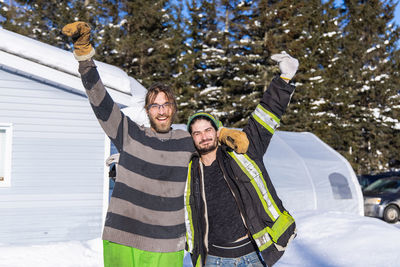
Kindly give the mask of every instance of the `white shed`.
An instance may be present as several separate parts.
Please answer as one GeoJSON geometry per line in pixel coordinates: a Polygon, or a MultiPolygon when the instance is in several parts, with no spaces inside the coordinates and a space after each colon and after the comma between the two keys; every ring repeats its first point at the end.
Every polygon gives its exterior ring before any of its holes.
{"type": "Polygon", "coordinates": [[[264,157],[264,162],[274,185],[286,208],[291,212],[295,213],[299,211],[331,211],[346,212],[364,216],[363,195],[356,176],[350,164],[344,157],[313,134],[308,132],[293,132],[277,131],[273,137],[270,145],[264,157]]]}
{"type": "MultiPolygon", "coordinates": [[[[30,244],[69,240],[86,240],[100,237],[108,199],[108,171],[104,163],[110,152],[110,141],[105,135],[93,113],[85,94],[78,72],[78,64],[71,53],[14,33],[0,28],[0,215],[0,244],[30,244]]],[[[114,100],[122,106],[127,106],[140,100],[131,98],[131,91],[142,94],[146,91],[141,85],[118,68],[100,62],[96,62],[102,79],[114,100]]]]}

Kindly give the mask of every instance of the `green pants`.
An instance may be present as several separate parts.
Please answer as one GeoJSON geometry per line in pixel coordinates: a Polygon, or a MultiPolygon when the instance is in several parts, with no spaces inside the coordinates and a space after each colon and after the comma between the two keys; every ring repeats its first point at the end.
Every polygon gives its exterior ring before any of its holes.
{"type": "Polygon", "coordinates": [[[115,243],[105,240],[103,240],[104,267],[155,267],[159,266],[162,267],[166,266],[177,267],[183,267],[184,250],[180,250],[182,251],[163,253],[146,251],[123,245],[115,243]]]}

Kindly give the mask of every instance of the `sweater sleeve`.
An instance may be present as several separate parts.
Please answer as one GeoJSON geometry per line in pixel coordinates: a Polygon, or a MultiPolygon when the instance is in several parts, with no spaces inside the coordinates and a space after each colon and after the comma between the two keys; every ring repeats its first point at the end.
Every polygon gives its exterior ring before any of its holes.
{"type": "Polygon", "coordinates": [[[248,123],[243,130],[247,134],[249,141],[249,148],[247,153],[257,157],[262,158],[268,147],[271,139],[275,131],[280,124],[280,120],[286,109],[289,103],[295,87],[287,83],[277,76],[272,81],[267,89],[264,93],[262,99],[249,119],[248,123]]]}
{"type": "Polygon", "coordinates": [[[123,136],[124,128],[127,127],[128,121],[127,117],[122,113],[118,105],[113,100],[105,88],[101,80],[95,64],[92,60],[87,60],[85,61],[79,61],[79,72],[81,75],[81,79],[86,91],[91,106],[101,126],[107,135],[115,145],[119,152],[121,152],[123,145],[123,136]]]}

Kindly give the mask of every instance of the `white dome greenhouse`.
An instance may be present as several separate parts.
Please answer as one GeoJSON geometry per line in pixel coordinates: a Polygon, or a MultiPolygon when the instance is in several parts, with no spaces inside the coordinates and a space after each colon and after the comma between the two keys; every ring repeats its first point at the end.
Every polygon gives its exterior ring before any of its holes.
{"type": "Polygon", "coordinates": [[[313,134],[308,132],[293,132],[277,131],[273,137],[267,152],[264,157],[264,161],[265,165],[278,194],[289,212],[294,212],[312,210],[346,212],[364,215],[363,200],[361,189],[356,176],[351,166],[347,160],[337,152],[313,134]]]}

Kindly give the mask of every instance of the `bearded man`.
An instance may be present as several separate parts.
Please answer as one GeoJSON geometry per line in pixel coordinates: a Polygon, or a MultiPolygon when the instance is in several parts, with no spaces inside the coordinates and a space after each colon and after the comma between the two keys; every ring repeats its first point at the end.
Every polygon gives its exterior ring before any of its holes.
{"type": "MultiPolygon", "coordinates": [[[[217,118],[211,114],[203,112],[196,113],[189,118],[187,128],[191,135],[197,151],[193,155],[189,165],[188,177],[185,192],[185,211],[187,238],[187,249],[191,255],[193,266],[240,266],[253,267],[266,265],[271,267],[282,256],[287,245],[296,235],[296,228],[295,221],[285,208],[277,194],[264,165],[263,158],[275,131],[295,89],[289,82],[296,73],[298,66],[298,61],[286,53],[273,55],[272,59],[278,62],[281,72],[280,76],[273,79],[268,88],[264,93],[260,103],[252,114],[243,130],[247,136],[250,143],[246,154],[237,154],[225,145],[218,145],[218,131],[221,125],[217,118]]],[[[224,133],[224,129],[219,133],[224,133]]]]}
{"type": "MultiPolygon", "coordinates": [[[[84,22],[75,22],[65,26],[62,31],[66,35],[73,38],[74,44],[74,56],[79,62],[79,72],[91,105],[97,118],[105,132],[110,138],[120,154],[117,166],[115,185],[109,205],[103,233],[104,263],[105,267],[114,266],[122,267],[141,266],[183,266],[183,261],[185,240],[184,207],[183,195],[187,174],[187,166],[190,156],[195,150],[189,134],[183,130],[172,130],[171,126],[177,109],[176,101],[172,89],[159,83],[150,87],[146,96],[145,106],[151,127],[139,126],[122,113],[105,89],[92,58],[95,52],[90,43],[90,26],[84,22]]],[[[230,144],[238,151],[247,151],[247,138],[236,131],[227,129],[228,134],[232,133],[230,144]],[[235,143],[242,136],[243,142],[235,143]]]]}

